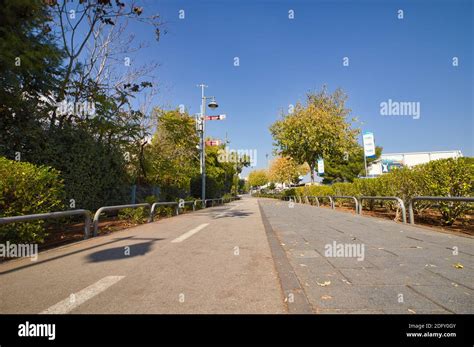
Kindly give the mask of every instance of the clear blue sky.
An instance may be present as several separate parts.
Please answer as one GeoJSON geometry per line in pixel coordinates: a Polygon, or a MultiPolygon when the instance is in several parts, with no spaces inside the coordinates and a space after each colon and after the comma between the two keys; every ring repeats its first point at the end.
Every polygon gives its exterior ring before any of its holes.
{"type": "Polygon", "coordinates": [[[207,135],[223,139],[228,134],[233,149],[258,149],[258,167],[266,167],[265,153],[272,154],[272,139],[268,128],[289,105],[304,100],[306,92],[319,89],[326,83],[330,91],[340,86],[349,96],[348,105],[363,124],[361,130],[374,132],[376,144],[385,148],[383,153],[459,149],[467,156],[474,156],[473,123],[473,0],[422,1],[244,1],[149,1],[142,1],[146,13],[159,12],[168,33],[156,44],[151,29],[136,25],[129,27],[141,39],[150,42],[150,46],[134,58],[137,64],[152,58],[161,64],[156,74],[160,90],[154,104],[169,107],[185,104],[191,114],[199,112],[200,91],[195,85],[202,82],[208,84],[207,95],[215,95],[220,105],[217,113],[226,113],[228,117],[225,121],[208,122],[207,135]],[[421,116],[417,121],[408,116],[380,116],[380,102],[387,100],[421,102],[421,116]],[[344,67],[342,63],[343,57],[350,57],[350,66],[344,67]],[[452,67],[452,57],[459,57],[459,67],[452,67]],[[404,20],[397,19],[398,9],[404,10],[404,20]],[[287,13],[292,8],[296,17],[290,21],[287,13]],[[234,57],[240,57],[240,67],[234,67],[234,57]],[[185,19],[178,19],[180,9],[185,10],[185,19]]]}

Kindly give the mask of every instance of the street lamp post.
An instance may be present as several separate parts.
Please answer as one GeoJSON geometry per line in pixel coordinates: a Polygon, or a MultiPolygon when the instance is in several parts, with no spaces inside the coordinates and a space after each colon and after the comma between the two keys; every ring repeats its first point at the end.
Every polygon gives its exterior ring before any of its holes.
{"type": "Polygon", "coordinates": [[[198,87],[201,87],[201,102],[200,125],[200,147],[201,151],[200,156],[201,171],[202,189],[201,197],[203,206],[205,204],[206,192],[206,182],[205,150],[205,118],[206,102],[208,98],[213,100],[207,105],[212,109],[219,107],[214,97],[206,97],[204,94],[204,89],[208,86],[204,84],[199,84],[198,87]]]}

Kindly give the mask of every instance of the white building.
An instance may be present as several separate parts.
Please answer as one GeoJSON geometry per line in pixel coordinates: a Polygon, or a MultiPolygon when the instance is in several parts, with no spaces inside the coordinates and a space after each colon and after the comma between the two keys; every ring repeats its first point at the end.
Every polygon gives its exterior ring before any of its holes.
{"type": "Polygon", "coordinates": [[[428,162],[434,160],[450,158],[458,158],[463,156],[460,150],[454,150],[450,151],[441,151],[421,152],[399,153],[382,154],[380,158],[369,165],[368,170],[369,176],[377,176],[389,172],[394,168],[405,166],[410,167],[428,162]]]}

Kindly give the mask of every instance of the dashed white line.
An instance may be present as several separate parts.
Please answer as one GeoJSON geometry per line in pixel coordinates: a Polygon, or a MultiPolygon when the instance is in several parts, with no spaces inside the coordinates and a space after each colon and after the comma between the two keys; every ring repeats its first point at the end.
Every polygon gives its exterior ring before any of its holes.
{"type": "Polygon", "coordinates": [[[108,276],[103,278],[95,283],[85,288],[78,292],[73,294],[69,297],[41,312],[41,314],[64,314],[69,312],[80,305],[89,300],[93,297],[102,292],[119,281],[126,276],[108,276]]]}
{"type": "Polygon", "coordinates": [[[181,242],[185,240],[198,232],[204,228],[209,225],[209,223],[205,223],[200,225],[195,228],[194,228],[183,234],[170,242],[174,243],[181,242]]]}

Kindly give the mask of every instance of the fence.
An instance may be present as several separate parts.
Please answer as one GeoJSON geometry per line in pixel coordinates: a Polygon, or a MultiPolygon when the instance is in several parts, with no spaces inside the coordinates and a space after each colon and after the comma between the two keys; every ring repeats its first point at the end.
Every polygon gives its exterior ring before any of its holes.
{"type": "Polygon", "coordinates": [[[105,206],[98,209],[95,214],[94,217],[93,223],[94,227],[94,237],[97,236],[99,219],[102,212],[111,211],[115,211],[127,208],[129,208],[150,207],[150,203],[143,203],[139,204],[120,205],[112,206],[105,206]]]}
{"type": "Polygon", "coordinates": [[[85,220],[84,224],[84,239],[88,239],[90,232],[90,211],[82,209],[76,209],[78,210],[63,211],[29,215],[6,217],[0,218],[0,224],[6,224],[18,222],[22,222],[34,220],[59,218],[77,215],[83,215],[85,220]]]}
{"type": "Polygon", "coordinates": [[[365,200],[393,200],[397,201],[402,211],[402,222],[405,223],[407,222],[406,217],[406,211],[405,206],[402,199],[398,198],[399,197],[390,196],[384,197],[386,196],[360,196],[362,197],[358,197],[359,203],[360,201],[359,208],[359,215],[363,214],[362,213],[362,201],[365,200]]]}
{"type": "MultiPolygon", "coordinates": [[[[333,200],[338,199],[353,199],[355,203],[355,212],[358,213],[359,208],[359,204],[357,198],[353,196],[332,196],[332,198],[333,200]]],[[[334,202],[333,201],[332,207],[334,210],[335,206],[334,202]]]]}
{"type": "Polygon", "coordinates": [[[442,201],[463,202],[474,202],[474,197],[448,197],[422,196],[419,196],[412,198],[409,203],[409,214],[410,224],[415,224],[413,206],[414,202],[422,200],[427,201],[442,201]]]}
{"type": "MultiPolygon", "coordinates": [[[[84,215],[84,239],[90,237],[91,214],[90,210],[80,209],[63,211],[17,216],[6,217],[0,218],[0,225],[5,224],[30,221],[34,220],[58,218],[79,215],[84,215]]],[[[153,221],[155,211],[157,206],[168,205],[176,205],[176,215],[178,215],[180,206],[178,202],[158,202],[151,205],[146,203],[110,206],[104,206],[99,208],[94,215],[93,222],[93,237],[97,236],[100,214],[104,212],[115,211],[128,208],[150,207],[150,213],[148,223],[153,221]]],[[[206,208],[207,201],[211,201],[214,207],[214,201],[220,201],[223,205],[225,202],[223,198],[216,199],[206,199],[201,207],[206,208]]],[[[185,201],[184,204],[192,204],[194,212],[198,201],[203,201],[198,199],[193,201],[185,201]]],[[[229,202],[234,200],[236,198],[230,198],[229,202]]]]}

